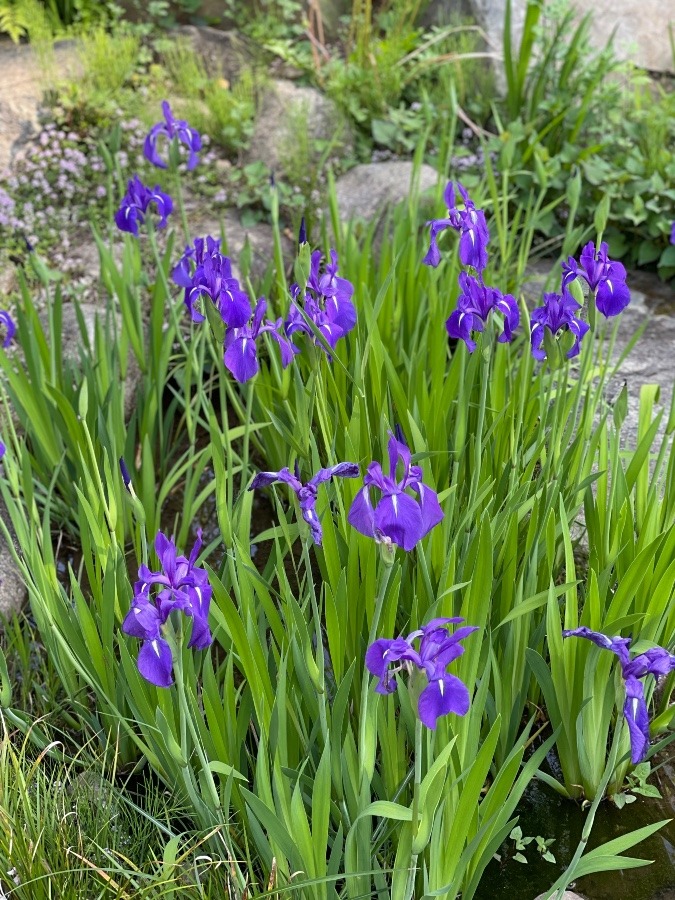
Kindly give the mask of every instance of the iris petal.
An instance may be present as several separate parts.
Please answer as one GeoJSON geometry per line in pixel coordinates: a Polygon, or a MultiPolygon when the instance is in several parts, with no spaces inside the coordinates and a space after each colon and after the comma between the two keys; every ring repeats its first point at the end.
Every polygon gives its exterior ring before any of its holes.
{"type": "Polygon", "coordinates": [[[431,681],[420,695],[418,703],[418,714],[421,722],[431,730],[435,730],[438,718],[443,715],[451,713],[462,716],[468,712],[470,701],[470,696],[467,686],[456,676],[446,673],[441,678],[431,681]]]}

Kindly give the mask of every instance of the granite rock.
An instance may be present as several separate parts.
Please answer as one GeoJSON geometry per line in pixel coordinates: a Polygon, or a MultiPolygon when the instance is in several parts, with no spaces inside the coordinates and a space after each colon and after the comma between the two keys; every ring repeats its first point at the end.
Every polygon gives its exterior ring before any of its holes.
{"type": "Polygon", "coordinates": [[[317,166],[329,149],[329,156],[338,157],[349,153],[352,145],[352,140],[348,125],[334,102],[317,89],[298,85],[288,80],[278,79],[269,83],[263,95],[254,128],[247,157],[248,162],[263,162],[270,170],[295,175],[298,167],[317,166]],[[297,131],[302,128],[310,143],[310,147],[302,149],[304,142],[298,141],[297,131]],[[306,155],[307,159],[302,158],[299,154],[306,155]]]}
{"type": "MultiPolygon", "coordinates": [[[[382,214],[386,209],[406,200],[409,196],[414,167],[412,162],[393,160],[388,161],[358,165],[339,178],[336,183],[336,192],[340,216],[343,221],[358,219],[370,221],[382,214]]],[[[419,189],[422,194],[434,189],[438,181],[438,173],[429,165],[425,164],[420,167],[419,178],[419,189]]]]}
{"type": "MultiPolygon", "coordinates": [[[[661,3],[657,0],[646,0],[646,4],[633,0],[573,0],[572,5],[578,23],[586,13],[591,13],[592,21],[589,36],[592,44],[598,49],[604,48],[614,33],[613,47],[615,55],[620,59],[652,71],[672,73],[675,69],[669,35],[669,27],[675,20],[675,6],[661,3]]],[[[503,44],[504,16],[506,4],[505,0],[470,0],[473,14],[485,32],[491,49],[501,53],[503,44]]],[[[522,33],[527,0],[512,0],[512,38],[518,48],[522,33]]]]}

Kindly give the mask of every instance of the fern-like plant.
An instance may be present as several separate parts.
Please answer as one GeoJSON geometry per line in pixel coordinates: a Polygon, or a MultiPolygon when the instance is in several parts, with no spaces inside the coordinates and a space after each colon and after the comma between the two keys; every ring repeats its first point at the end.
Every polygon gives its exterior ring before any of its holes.
{"type": "Polygon", "coordinates": [[[21,38],[28,35],[31,20],[30,16],[32,3],[27,3],[22,0],[0,0],[0,33],[8,34],[11,39],[14,43],[18,44],[21,38]]]}

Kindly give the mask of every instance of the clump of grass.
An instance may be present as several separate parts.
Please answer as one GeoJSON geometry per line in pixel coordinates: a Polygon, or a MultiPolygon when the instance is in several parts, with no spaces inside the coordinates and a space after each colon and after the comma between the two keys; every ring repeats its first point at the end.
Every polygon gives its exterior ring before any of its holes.
{"type": "Polygon", "coordinates": [[[256,106],[255,97],[259,81],[249,69],[244,69],[236,83],[232,85],[223,77],[211,78],[207,72],[203,61],[194,51],[188,41],[178,41],[171,44],[162,57],[162,65],[168,77],[172,91],[182,99],[176,106],[197,130],[209,135],[214,142],[233,154],[240,152],[247,144],[252,132],[256,106]]]}
{"type": "Polygon", "coordinates": [[[56,896],[64,900],[84,898],[132,898],[172,896],[173,889],[186,898],[227,896],[226,869],[208,857],[199,857],[203,837],[192,833],[183,835],[175,832],[176,823],[187,823],[178,798],[162,789],[156,780],[135,778],[135,789],[131,789],[129,780],[120,788],[114,747],[109,746],[101,756],[95,756],[89,743],[72,758],[65,756],[63,741],[53,740],[38,754],[31,739],[31,730],[25,736],[9,731],[6,719],[2,716],[0,746],[0,873],[0,893],[21,900],[49,900],[56,896]]]}

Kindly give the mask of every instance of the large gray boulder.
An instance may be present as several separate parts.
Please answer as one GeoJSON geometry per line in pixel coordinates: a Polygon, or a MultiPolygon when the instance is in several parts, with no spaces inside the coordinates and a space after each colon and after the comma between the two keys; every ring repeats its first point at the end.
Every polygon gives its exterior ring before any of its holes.
{"type": "MultiPolygon", "coordinates": [[[[414,169],[413,162],[395,160],[358,165],[339,178],[336,183],[336,192],[340,216],[343,221],[358,219],[368,222],[381,215],[385,210],[406,200],[411,193],[414,169]]],[[[434,189],[438,181],[438,173],[430,165],[424,164],[419,169],[418,187],[421,194],[434,189]]]]}
{"type": "Polygon", "coordinates": [[[299,86],[289,80],[280,79],[270,82],[263,94],[247,156],[247,162],[262,162],[273,171],[278,171],[298,179],[307,176],[308,167],[317,167],[326,156],[336,158],[349,153],[352,143],[352,137],[347,123],[337,106],[331,99],[315,88],[299,86]]]}
{"type": "MultiPolygon", "coordinates": [[[[675,5],[654,0],[646,0],[646,4],[637,0],[573,0],[572,4],[577,22],[587,13],[592,13],[591,42],[597,49],[603,48],[614,33],[614,49],[618,58],[652,71],[665,72],[674,72],[675,68],[668,30],[675,21],[675,5]]],[[[485,32],[491,49],[501,53],[503,42],[504,16],[507,0],[469,0],[473,14],[485,32]]],[[[512,0],[512,36],[518,47],[522,32],[527,0],[512,0]]],[[[449,17],[451,8],[439,0],[431,5],[439,8],[440,15],[435,16],[437,24],[448,24],[443,18],[443,9],[447,8],[449,17]]]]}

